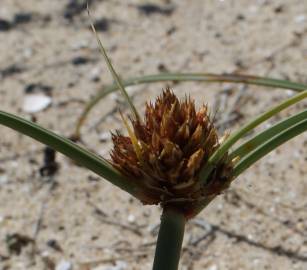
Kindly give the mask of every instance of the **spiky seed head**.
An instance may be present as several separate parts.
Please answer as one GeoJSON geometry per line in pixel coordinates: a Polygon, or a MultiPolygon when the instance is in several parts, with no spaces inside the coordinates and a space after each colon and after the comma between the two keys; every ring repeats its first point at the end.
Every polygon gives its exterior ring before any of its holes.
{"type": "Polygon", "coordinates": [[[130,179],[140,186],[142,191],[142,203],[147,204],[169,204],[186,212],[192,211],[194,204],[208,196],[214,196],[222,192],[230,184],[232,164],[227,155],[217,164],[205,185],[200,185],[199,173],[201,168],[206,165],[208,159],[219,146],[217,131],[210,119],[207,106],[203,105],[197,112],[194,103],[189,97],[180,102],[170,89],[166,89],[156,100],[154,104],[147,103],[143,123],[138,119],[132,119],[133,133],[128,137],[117,133],[112,136],[114,147],[111,153],[112,164],[130,179]]]}

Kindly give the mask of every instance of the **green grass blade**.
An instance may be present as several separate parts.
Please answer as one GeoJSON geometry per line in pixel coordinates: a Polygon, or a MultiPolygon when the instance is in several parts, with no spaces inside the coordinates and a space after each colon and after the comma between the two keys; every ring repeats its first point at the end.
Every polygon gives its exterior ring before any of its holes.
{"type": "Polygon", "coordinates": [[[200,173],[200,182],[205,183],[213,170],[216,164],[225,154],[240,138],[253,129],[279,112],[296,103],[302,100],[307,97],[307,90],[306,90],[286,100],[264,113],[254,119],[235,132],[230,135],[225,141],[214,153],[209,159],[207,165],[203,167],[200,173]]]}
{"type": "Polygon", "coordinates": [[[81,165],[101,176],[113,184],[133,195],[135,195],[137,191],[135,186],[129,181],[125,178],[106,161],[102,159],[98,156],[79,146],[71,141],[52,132],[36,124],[14,115],[6,112],[0,111],[0,124],[4,125],[32,138],[40,142],[49,146],[65,155],[81,165]]]}
{"type": "Polygon", "coordinates": [[[237,177],[237,176],[243,172],[261,158],[282,144],[294,137],[302,133],[307,130],[307,119],[306,119],[293,126],[281,133],[272,138],[272,139],[261,145],[238,162],[233,171],[233,176],[237,177]]]}
{"type": "Polygon", "coordinates": [[[281,121],[277,123],[271,127],[258,134],[251,139],[239,146],[238,148],[231,152],[230,156],[230,160],[238,156],[242,158],[247,154],[252,151],[260,145],[262,144],[276,135],[301,121],[305,119],[307,119],[307,110],[305,110],[295,115],[281,121]]]}
{"type": "MultiPolygon", "coordinates": [[[[269,87],[274,88],[291,89],[298,92],[302,91],[307,88],[307,85],[292,82],[284,80],[280,80],[268,78],[245,75],[227,74],[220,75],[207,73],[163,73],[159,74],[149,75],[131,78],[123,81],[122,84],[125,86],[129,86],[147,83],[153,83],[165,81],[174,81],[178,82],[189,81],[199,81],[215,83],[221,83],[225,82],[232,83],[241,83],[257,85],[269,87]]],[[[81,128],[85,121],[87,116],[95,105],[102,99],[114,91],[118,89],[118,84],[113,84],[108,86],[107,86],[101,91],[87,104],[78,121],[76,125],[75,135],[77,138],[80,137],[80,132],[81,128]]]]}
{"type": "MultiPolygon", "coordinates": [[[[100,51],[104,58],[104,59],[106,62],[109,70],[112,75],[113,78],[116,83],[118,88],[121,92],[124,97],[128,103],[129,106],[136,119],[140,119],[139,115],[135,107],[126,90],[120,78],[116,72],[112,64],[100,39],[92,21],[90,21],[91,27],[93,32],[94,32],[97,42],[99,46],[100,51]]],[[[89,18],[91,19],[88,3],[87,4],[87,9],[89,18]]]]}
{"type": "MultiPolygon", "coordinates": [[[[307,130],[307,120],[305,116],[302,120],[282,131],[275,136],[266,141],[261,145],[256,148],[251,152],[250,152],[241,159],[234,168],[233,174],[235,178],[244,171],[254,163],[267,154],[271,151],[275,149],[280,145],[284,143],[294,137],[302,133],[307,130]]],[[[199,213],[216,197],[216,195],[210,196],[212,197],[207,197],[200,201],[195,205],[192,214],[191,212],[192,217],[196,216],[199,213]]],[[[297,120],[302,116],[303,111],[295,116],[299,116],[297,120]]],[[[284,120],[286,121],[291,118],[284,120]]],[[[292,118],[296,119],[293,116],[292,118]]]]}

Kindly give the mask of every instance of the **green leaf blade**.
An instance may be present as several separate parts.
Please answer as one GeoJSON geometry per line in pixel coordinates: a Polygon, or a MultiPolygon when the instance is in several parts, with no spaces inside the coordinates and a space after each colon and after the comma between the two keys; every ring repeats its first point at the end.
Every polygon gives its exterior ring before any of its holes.
{"type": "Polygon", "coordinates": [[[236,177],[239,175],[252,165],[261,158],[282,144],[286,142],[296,136],[306,131],[307,129],[307,119],[301,121],[297,124],[289,128],[283,132],[275,136],[271,139],[267,141],[263,144],[258,147],[253,151],[248,154],[242,159],[240,160],[234,168],[233,172],[233,176],[236,177]]]}
{"type": "MultiPolygon", "coordinates": [[[[162,73],[130,78],[121,82],[123,86],[130,86],[147,83],[154,83],[168,81],[182,82],[185,81],[199,81],[211,83],[240,83],[256,85],[268,87],[273,88],[290,89],[294,91],[300,92],[307,89],[307,85],[302,84],[289,81],[262,77],[245,75],[233,74],[222,74],[222,75],[207,73],[162,73]]],[[[78,120],[76,125],[75,136],[80,138],[81,128],[90,112],[95,106],[101,100],[109,94],[115,91],[120,87],[117,83],[107,86],[96,95],[86,106],[78,120]]]]}
{"type": "Polygon", "coordinates": [[[115,185],[133,195],[137,194],[137,188],[117,171],[112,165],[105,160],[83,148],[69,140],[54,133],[36,124],[12,114],[0,111],[0,124],[1,124],[17,131],[53,148],[83,166],[103,177],[110,182],[115,185]]]}
{"type": "Polygon", "coordinates": [[[266,141],[277,135],[290,127],[305,119],[307,119],[307,110],[304,110],[304,111],[289,117],[277,123],[271,127],[258,134],[251,139],[239,146],[238,148],[231,152],[230,157],[230,159],[232,159],[238,156],[238,157],[242,158],[247,154],[252,151],[260,145],[266,141]]]}
{"type": "Polygon", "coordinates": [[[282,102],[268,111],[265,112],[258,116],[230,135],[225,141],[215,152],[209,159],[207,165],[203,167],[200,173],[200,183],[204,184],[215,167],[216,164],[227,152],[240,138],[253,129],[259,125],[275,115],[281,111],[298,102],[306,98],[307,98],[307,90],[306,90],[282,102]]]}

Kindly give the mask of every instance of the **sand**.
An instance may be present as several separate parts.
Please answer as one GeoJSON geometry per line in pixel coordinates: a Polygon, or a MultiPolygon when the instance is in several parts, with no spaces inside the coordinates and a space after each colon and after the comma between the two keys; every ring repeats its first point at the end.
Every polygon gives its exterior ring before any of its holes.
{"type": "MultiPolygon", "coordinates": [[[[55,175],[48,177],[39,175],[44,157],[44,145],[0,126],[0,269],[7,270],[31,269],[36,270],[107,270],[151,269],[160,213],[159,207],[142,205],[137,200],[59,154],[55,158],[60,167],[55,175]]],[[[142,6],[145,1],[98,1],[92,0],[91,10],[102,40],[119,74],[125,78],[167,70],[171,72],[209,72],[213,73],[236,72],[291,80],[307,84],[307,4],[300,0],[257,1],[229,0],[189,0],[152,1],[156,6],[142,6]]],[[[220,196],[194,220],[187,224],[180,269],[237,270],[244,269],[307,269],[307,132],[280,147],[240,176],[226,193],[220,196]]],[[[30,119],[65,136],[70,136],[86,103],[112,79],[99,53],[95,38],[90,29],[86,11],[73,5],[68,8],[69,1],[1,0],[0,11],[0,108],[30,119]],[[53,103],[45,109],[31,114],[23,110],[25,99],[31,94],[40,94],[50,97],[53,103]]],[[[181,98],[188,94],[196,99],[196,104],[208,103],[214,111],[218,110],[216,119],[222,124],[219,130],[234,130],[252,116],[264,111],[270,106],[292,95],[293,91],[269,89],[262,87],[226,84],[187,83],[170,84],[172,88],[181,98]]],[[[111,146],[109,130],[125,130],[114,109],[123,102],[119,94],[112,94],[98,104],[90,114],[82,130],[83,145],[106,157],[111,146]]],[[[153,100],[167,83],[129,87],[135,104],[142,112],[145,100],[153,100]]],[[[306,108],[307,102],[302,102],[279,115],[286,116],[306,108]]]]}

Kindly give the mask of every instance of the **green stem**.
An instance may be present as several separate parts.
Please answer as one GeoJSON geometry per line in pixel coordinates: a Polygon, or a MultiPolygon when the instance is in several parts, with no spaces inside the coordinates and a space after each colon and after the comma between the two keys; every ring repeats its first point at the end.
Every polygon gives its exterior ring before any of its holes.
{"type": "Polygon", "coordinates": [[[175,209],[171,208],[165,207],[161,218],[161,223],[157,243],[154,261],[153,270],[177,270],[179,262],[181,250],[182,243],[184,234],[184,230],[186,221],[184,214],[175,209]]]}

